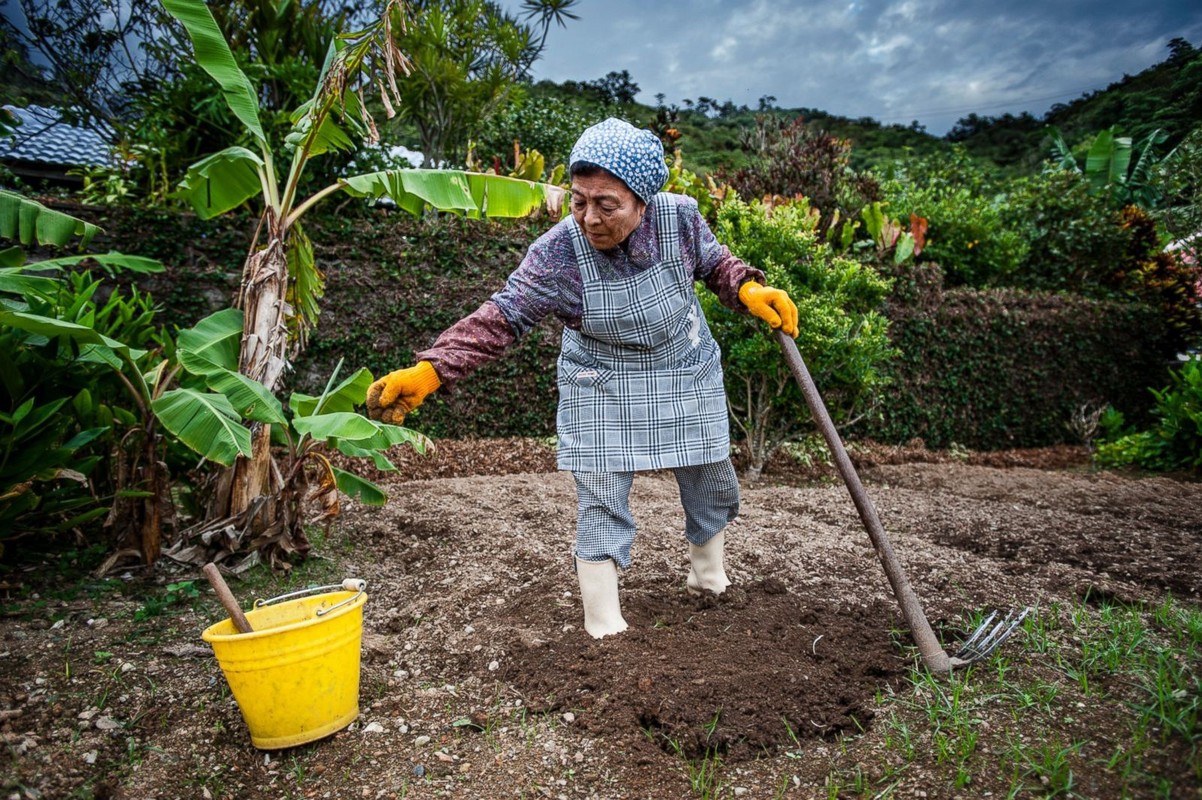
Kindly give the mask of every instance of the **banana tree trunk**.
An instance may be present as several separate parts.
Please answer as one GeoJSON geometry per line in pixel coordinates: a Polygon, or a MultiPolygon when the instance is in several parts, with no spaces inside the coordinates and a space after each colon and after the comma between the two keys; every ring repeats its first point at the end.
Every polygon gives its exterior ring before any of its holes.
{"type": "MultiPolygon", "coordinates": [[[[268,209],[262,222],[267,234],[265,246],[249,255],[244,266],[243,281],[237,305],[243,309],[244,321],[239,363],[241,373],[262,383],[270,390],[275,391],[291,356],[287,323],[292,310],[287,301],[288,271],[285,242],[288,231],[272,209],[268,209]]],[[[210,513],[217,518],[242,517],[262,498],[275,496],[284,487],[271,456],[270,441],[270,424],[252,423],[252,457],[239,459],[219,480],[210,513]]],[[[247,519],[250,529],[257,532],[275,523],[275,503],[265,503],[256,508],[251,519],[247,519]]]]}

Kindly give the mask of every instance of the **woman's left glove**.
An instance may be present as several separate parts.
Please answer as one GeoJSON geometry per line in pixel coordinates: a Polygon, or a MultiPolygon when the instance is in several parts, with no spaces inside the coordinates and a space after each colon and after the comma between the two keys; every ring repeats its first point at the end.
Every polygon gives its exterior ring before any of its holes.
{"type": "Polygon", "coordinates": [[[390,424],[401,425],[406,414],[417,408],[427,395],[439,388],[441,382],[430,361],[420,361],[415,366],[395,371],[372,383],[367,392],[366,403],[368,414],[371,418],[390,424]]]}
{"type": "Polygon", "coordinates": [[[753,281],[748,281],[741,286],[738,294],[739,298],[752,314],[768,323],[772,329],[779,328],[790,336],[796,338],[798,334],[798,309],[785,291],[762,285],[753,281]]]}

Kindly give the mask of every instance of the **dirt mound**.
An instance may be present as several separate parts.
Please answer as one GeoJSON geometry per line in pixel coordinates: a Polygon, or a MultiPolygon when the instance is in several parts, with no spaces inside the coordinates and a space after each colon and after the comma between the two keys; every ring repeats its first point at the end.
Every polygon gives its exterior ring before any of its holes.
{"type": "MultiPolygon", "coordinates": [[[[871,724],[873,695],[901,678],[903,666],[888,630],[897,613],[877,602],[868,607],[841,607],[819,592],[791,593],[779,580],[769,579],[742,586],[734,585],[721,596],[695,597],[680,589],[634,581],[624,585],[624,613],[632,628],[620,636],[594,642],[573,627],[546,640],[513,638],[507,645],[512,654],[501,677],[512,682],[532,711],[572,712],[584,728],[642,753],[650,746],[695,759],[716,753],[733,762],[799,749],[801,741],[863,730],[871,724]]],[[[529,617],[520,610],[544,603],[542,592],[521,598],[515,609],[519,617],[529,617]]]]}

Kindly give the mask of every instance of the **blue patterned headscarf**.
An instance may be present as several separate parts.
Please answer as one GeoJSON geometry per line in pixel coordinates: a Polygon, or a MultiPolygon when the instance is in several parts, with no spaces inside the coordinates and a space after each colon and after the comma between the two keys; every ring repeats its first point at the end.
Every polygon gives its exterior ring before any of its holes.
{"type": "Polygon", "coordinates": [[[581,161],[602,167],[623,181],[644,203],[649,203],[668,178],[663,146],[659,138],[649,130],[636,128],[626,121],[611,117],[586,129],[575,144],[570,154],[569,168],[581,161]]]}

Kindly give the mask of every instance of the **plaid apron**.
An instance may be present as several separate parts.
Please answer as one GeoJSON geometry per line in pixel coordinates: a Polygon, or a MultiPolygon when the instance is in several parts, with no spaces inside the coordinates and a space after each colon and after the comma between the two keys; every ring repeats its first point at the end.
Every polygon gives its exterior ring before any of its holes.
{"type": "Polygon", "coordinates": [[[729,457],[729,427],[719,348],[711,334],[680,255],[676,207],[670,198],[660,193],[649,206],[659,244],[659,263],[626,280],[602,281],[596,253],[573,218],[568,223],[582,277],[583,307],[580,331],[564,329],[558,365],[558,468],[583,472],[628,472],[710,464],[729,457]]]}

